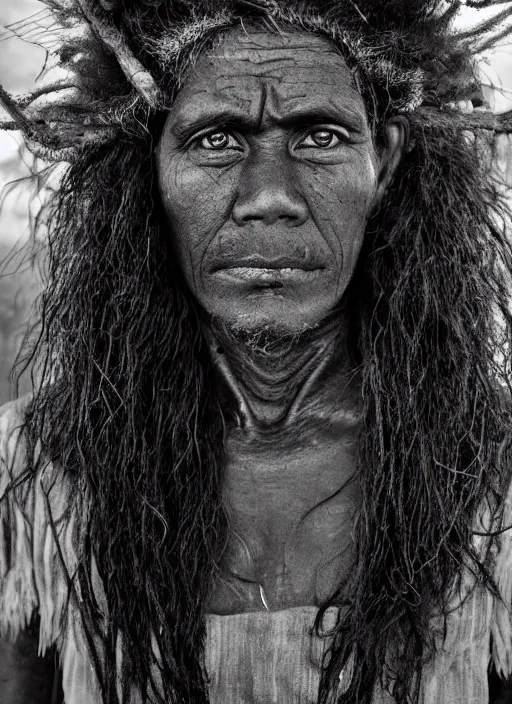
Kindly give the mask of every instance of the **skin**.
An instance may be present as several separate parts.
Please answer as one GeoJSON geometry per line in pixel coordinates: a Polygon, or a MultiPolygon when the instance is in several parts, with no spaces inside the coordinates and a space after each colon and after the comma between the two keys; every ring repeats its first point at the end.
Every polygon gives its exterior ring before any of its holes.
{"type": "Polygon", "coordinates": [[[241,329],[277,328],[295,332],[318,324],[339,303],[355,269],[369,215],[382,197],[403,145],[403,123],[396,119],[387,126],[387,147],[377,155],[367,120],[365,106],[342,57],[326,39],[303,33],[275,34],[235,30],[225,36],[215,49],[200,59],[181,90],[167,120],[157,153],[160,189],[180,265],[190,290],[208,312],[241,329]]]}
{"type": "Polygon", "coordinates": [[[202,307],[227,330],[242,330],[255,340],[263,332],[298,335],[298,343],[263,352],[239,338],[208,332],[221,386],[237,410],[228,436],[224,496],[232,527],[231,539],[221,563],[223,573],[212,590],[209,610],[220,614],[321,603],[350,567],[351,529],[360,498],[355,476],[357,431],[359,427],[357,380],[347,374],[340,332],[342,321],[331,321],[355,270],[368,219],[381,199],[401,157],[406,139],[406,122],[398,117],[386,126],[386,146],[378,152],[373,142],[364,102],[342,57],[328,40],[302,32],[268,33],[254,29],[230,31],[199,61],[188,76],[167,119],[156,154],[160,191],[177,257],[187,285],[202,307]],[[306,339],[299,336],[306,330],[316,331],[306,339]]]}

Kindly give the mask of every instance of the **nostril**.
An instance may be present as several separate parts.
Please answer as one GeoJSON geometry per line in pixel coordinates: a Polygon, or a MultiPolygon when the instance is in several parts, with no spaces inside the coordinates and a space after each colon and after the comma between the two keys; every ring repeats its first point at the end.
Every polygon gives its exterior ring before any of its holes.
{"type": "Polygon", "coordinates": [[[253,208],[245,212],[241,209],[234,208],[233,213],[233,220],[240,225],[248,224],[252,222],[256,222],[263,223],[267,225],[272,225],[279,222],[279,223],[293,226],[302,224],[307,218],[307,211],[305,208],[303,212],[285,212],[285,213],[270,209],[266,212],[255,212],[253,208]]]}
{"type": "Polygon", "coordinates": [[[265,219],[263,216],[257,215],[253,215],[249,214],[245,216],[241,219],[245,222],[256,221],[261,221],[265,219]]]}
{"type": "Polygon", "coordinates": [[[263,222],[267,224],[273,224],[279,221],[286,223],[291,222],[297,219],[296,217],[288,215],[277,215],[273,216],[271,215],[267,216],[257,215],[249,215],[243,218],[243,222],[249,222],[254,221],[259,222],[263,222]]]}

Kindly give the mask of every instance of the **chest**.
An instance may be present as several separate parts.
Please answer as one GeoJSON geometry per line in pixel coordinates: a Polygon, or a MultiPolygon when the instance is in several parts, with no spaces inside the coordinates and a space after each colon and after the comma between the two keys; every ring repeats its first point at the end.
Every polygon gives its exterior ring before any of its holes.
{"type": "Polygon", "coordinates": [[[355,478],[355,439],[332,426],[319,432],[300,436],[293,442],[268,439],[263,443],[245,442],[234,436],[228,446],[228,457],[224,487],[224,500],[230,523],[228,544],[221,561],[221,569],[213,589],[210,612],[223,614],[266,609],[276,610],[298,606],[317,606],[328,597],[350,567],[352,552],[351,533],[355,512],[359,504],[358,484],[355,478]]]}

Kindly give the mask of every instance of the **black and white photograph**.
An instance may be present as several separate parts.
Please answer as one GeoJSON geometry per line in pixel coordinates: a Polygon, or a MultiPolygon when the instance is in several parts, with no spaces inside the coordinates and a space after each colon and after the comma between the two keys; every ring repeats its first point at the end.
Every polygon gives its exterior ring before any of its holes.
{"type": "Polygon", "coordinates": [[[0,0],[0,704],[512,704],[512,0],[0,0]]]}

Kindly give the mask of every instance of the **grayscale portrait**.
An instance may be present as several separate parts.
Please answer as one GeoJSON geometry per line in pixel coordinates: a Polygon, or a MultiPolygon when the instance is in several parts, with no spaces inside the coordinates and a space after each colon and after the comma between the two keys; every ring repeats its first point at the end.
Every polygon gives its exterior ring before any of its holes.
{"type": "MultiPolygon", "coordinates": [[[[32,374],[32,389],[0,410],[0,634],[12,658],[0,680],[0,703],[15,704],[499,704],[511,703],[512,649],[512,240],[509,192],[497,162],[498,145],[512,132],[512,113],[493,113],[475,56],[512,36],[512,3],[498,0],[44,0],[49,55],[61,73],[22,97],[0,87],[4,130],[21,130],[26,149],[38,159],[43,205],[33,224],[36,243],[44,242],[42,285],[15,372],[32,374]],[[453,25],[462,4],[485,13],[467,31],[453,25]],[[27,687],[20,666],[37,674],[39,686],[27,687]]],[[[30,41],[30,19],[11,30],[30,41]]]]}

